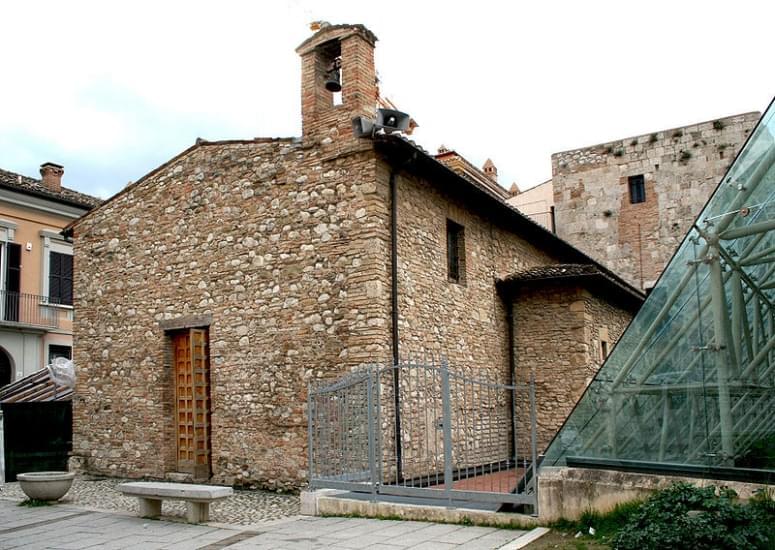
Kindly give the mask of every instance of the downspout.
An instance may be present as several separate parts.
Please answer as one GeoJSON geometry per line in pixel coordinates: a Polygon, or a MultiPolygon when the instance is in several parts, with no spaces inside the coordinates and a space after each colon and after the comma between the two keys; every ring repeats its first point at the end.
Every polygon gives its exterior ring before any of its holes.
{"type": "MultiPolygon", "coordinates": [[[[509,375],[509,385],[515,386],[516,382],[515,370],[516,364],[514,334],[514,322],[513,309],[514,299],[509,299],[511,292],[500,292],[506,308],[507,326],[508,355],[509,375]]],[[[516,390],[512,390],[510,397],[511,399],[511,417],[512,435],[511,442],[513,449],[511,454],[514,458],[516,468],[517,455],[516,457],[517,447],[516,412],[516,390]]]]}
{"type": "Polygon", "coordinates": [[[392,362],[395,420],[396,474],[398,480],[403,479],[402,470],[401,418],[400,411],[400,381],[398,364],[400,359],[399,346],[398,310],[397,251],[397,170],[393,167],[390,174],[389,182],[391,207],[390,217],[391,235],[391,306],[392,332],[391,336],[392,344],[392,362]]]}

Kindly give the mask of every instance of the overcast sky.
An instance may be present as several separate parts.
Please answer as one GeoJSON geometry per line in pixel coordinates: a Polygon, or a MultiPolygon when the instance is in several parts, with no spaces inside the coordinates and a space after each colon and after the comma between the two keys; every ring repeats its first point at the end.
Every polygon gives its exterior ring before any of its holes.
{"type": "Polygon", "coordinates": [[[413,138],[433,153],[442,143],[480,166],[490,156],[499,170],[501,184],[529,187],[551,177],[550,153],[748,111],[763,111],[775,93],[773,25],[775,2],[612,1],[608,2],[501,1],[331,1],[213,2],[182,1],[68,2],[3,2],[0,6],[0,168],[37,177],[39,164],[48,160],[65,165],[65,186],[106,198],[195,142],[198,135],[208,140],[300,135],[300,62],[293,49],[311,34],[308,23],[320,19],[336,23],[363,23],[378,36],[377,62],[383,93],[421,124],[413,138]]]}

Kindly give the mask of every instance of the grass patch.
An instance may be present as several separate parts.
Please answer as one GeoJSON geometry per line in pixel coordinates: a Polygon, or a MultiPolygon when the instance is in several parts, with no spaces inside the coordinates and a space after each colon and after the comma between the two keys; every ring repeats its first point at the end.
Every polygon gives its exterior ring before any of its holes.
{"type": "MultiPolygon", "coordinates": [[[[601,541],[609,541],[630,519],[640,508],[643,502],[638,500],[617,504],[611,511],[603,513],[592,510],[584,511],[578,520],[571,520],[561,519],[552,523],[547,526],[574,536],[579,531],[586,537],[601,541]],[[595,535],[590,535],[590,528],[594,529],[595,535]]],[[[583,540],[575,542],[584,544],[583,540]]]]}
{"type": "Polygon", "coordinates": [[[27,499],[18,503],[18,506],[23,507],[39,507],[50,506],[54,503],[52,501],[48,501],[35,499],[27,499]]]}

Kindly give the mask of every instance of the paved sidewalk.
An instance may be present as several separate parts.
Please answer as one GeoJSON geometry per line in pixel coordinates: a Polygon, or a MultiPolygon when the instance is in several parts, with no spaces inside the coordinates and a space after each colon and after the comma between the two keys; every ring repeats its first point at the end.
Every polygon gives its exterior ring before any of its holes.
{"type": "Polygon", "coordinates": [[[62,504],[35,508],[21,507],[12,500],[0,500],[0,549],[72,549],[91,548],[118,549],[122,548],[214,550],[263,549],[269,550],[356,549],[392,550],[493,549],[515,547],[513,541],[523,535],[524,531],[403,521],[365,519],[297,517],[245,526],[193,525],[178,522],[149,520],[116,513],[93,511],[62,504]]]}

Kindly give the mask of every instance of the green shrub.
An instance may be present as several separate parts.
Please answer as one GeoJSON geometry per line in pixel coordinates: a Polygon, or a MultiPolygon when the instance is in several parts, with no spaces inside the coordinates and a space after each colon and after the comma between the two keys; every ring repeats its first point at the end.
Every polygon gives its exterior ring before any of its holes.
{"type": "Polygon", "coordinates": [[[771,549],[775,543],[775,507],[771,494],[757,495],[747,506],[740,503],[732,489],[711,487],[698,488],[686,483],[678,483],[655,494],[646,501],[614,538],[613,548],[620,550],[662,550],[679,548],[689,550],[748,549],[771,549]]]}

